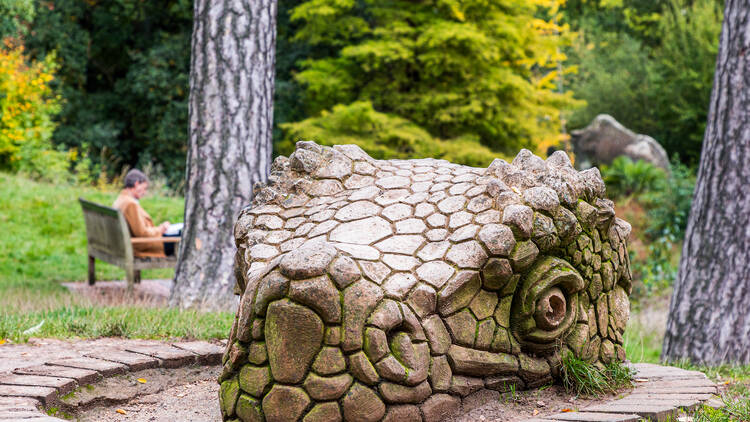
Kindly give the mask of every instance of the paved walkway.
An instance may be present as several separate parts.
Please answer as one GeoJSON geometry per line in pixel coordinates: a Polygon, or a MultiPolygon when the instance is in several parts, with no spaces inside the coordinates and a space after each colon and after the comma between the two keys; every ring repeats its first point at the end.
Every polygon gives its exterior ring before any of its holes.
{"type": "MultiPolygon", "coordinates": [[[[62,420],[46,415],[40,408],[54,406],[60,397],[80,386],[95,383],[106,377],[152,368],[175,368],[198,364],[218,366],[223,352],[223,345],[199,341],[167,343],[158,341],[114,339],[109,338],[74,342],[48,339],[33,339],[26,344],[0,346],[0,421],[12,420],[41,422],[62,420]]],[[[647,419],[654,421],[675,420],[681,409],[693,410],[704,404],[719,407],[721,403],[716,397],[718,387],[701,372],[650,364],[635,364],[637,386],[626,396],[606,403],[583,408],[576,412],[562,413],[530,419],[524,422],[635,422],[647,419]]]]}
{"type": "Polygon", "coordinates": [[[528,420],[523,422],[636,422],[644,420],[659,421],[677,420],[682,409],[689,411],[694,410],[705,404],[717,408],[724,405],[716,397],[718,387],[701,372],[659,365],[642,363],[632,365],[637,372],[635,377],[636,387],[625,397],[606,403],[584,408],[577,412],[561,413],[528,420]]]}
{"type": "Polygon", "coordinates": [[[72,391],[79,386],[95,383],[105,377],[123,374],[127,372],[159,367],[174,368],[197,364],[208,365],[219,365],[223,351],[222,345],[199,341],[169,343],[145,340],[102,339],[73,342],[45,339],[34,339],[26,344],[0,345],[0,420],[19,420],[36,422],[61,421],[42,412],[39,408],[54,406],[62,396],[72,391]]]}

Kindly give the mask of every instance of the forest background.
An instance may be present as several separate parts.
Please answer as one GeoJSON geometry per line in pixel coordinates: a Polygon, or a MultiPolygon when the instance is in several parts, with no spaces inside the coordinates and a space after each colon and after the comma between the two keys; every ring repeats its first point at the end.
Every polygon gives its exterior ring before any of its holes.
{"type": "MultiPolygon", "coordinates": [[[[585,126],[599,113],[608,113],[632,130],[652,136],[664,146],[673,161],[671,176],[643,163],[620,160],[602,170],[611,196],[615,196],[627,219],[635,223],[634,266],[646,290],[672,284],[685,225],[706,121],[724,2],[716,0],[438,0],[416,2],[407,0],[287,0],[279,1],[274,114],[274,155],[288,155],[298,139],[313,139],[323,144],[356,143],[376,158],[436,157],[474,166],[487,166],[494,157],[511,157],[523,146],[543,156],[551,148],[565,148],[569,130],[585,126]]],[[[188,0],[152,1],[120,0],[0,0],[0,171],[48,183],[112,188],[128,168],[146,168],[160,195],[180,196],[183,190],[187,132],[192,2],[188,0]]]]}

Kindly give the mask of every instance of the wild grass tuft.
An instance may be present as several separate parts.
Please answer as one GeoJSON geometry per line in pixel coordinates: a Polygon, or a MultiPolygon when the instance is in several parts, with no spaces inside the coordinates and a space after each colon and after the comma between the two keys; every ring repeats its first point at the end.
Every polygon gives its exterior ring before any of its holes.
{"type": "Polygon", "coordinates": [[[629,368],[619,362],[611,362],[605,366],[599,367],[578,358],[571,354],[567,354],[562,360],[561,376],[563,385],[567,392],[582,396],[598,396],[605,393],[614,393],[623,388],[630,387],[634,372],[629,368]]]}
{"type": "Polygon", "coordinates": [[[714,409],[705,405],[697,411],[693,417],[693,422],[721,422],[750,421],[750,390],[745,384],[736,384],[723,394],[721,398],[724,408],[714,409]]]}

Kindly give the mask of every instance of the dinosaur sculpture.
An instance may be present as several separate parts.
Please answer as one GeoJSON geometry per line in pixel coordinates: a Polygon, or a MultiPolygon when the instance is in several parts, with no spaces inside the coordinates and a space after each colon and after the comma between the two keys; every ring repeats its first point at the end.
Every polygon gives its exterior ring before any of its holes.
{"type": "Polygon", "coordinates": [[[484,170],[433,159],[376,160],[354,145],[323,147],[311,142],[299,142],[293,155],[275,159],[268,184],[256,186],[254,204],[242,211],[235,226],[237,285],[241,299],[223,362],[219,393],[224,420],[259,421],[438,421],[460,407],[462,398],[481,389],[504,391],[539,387],[558,375],[562,353],[570,353],[596,364],[625,359],[622,336],[629,314],[630,272],[626,242],[631,225],[615,217],[613,203],[604,198],[605,187],[596,168],[578,173],[562,151],[544,160],[523,149],[510,164],[498,159],[484,170]]]}

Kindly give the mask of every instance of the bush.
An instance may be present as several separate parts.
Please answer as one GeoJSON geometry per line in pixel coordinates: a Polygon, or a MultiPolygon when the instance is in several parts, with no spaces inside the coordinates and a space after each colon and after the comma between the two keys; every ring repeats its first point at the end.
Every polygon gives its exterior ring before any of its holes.
{"type": "Polygon", "coordinates": [[[7,37],[12,37],[25,32],[24,22],[33,21],[34,11],[34,0],[0,0],[0,39],[7,37]]]}
{"type": "Polygon", "coordinates": [[[282,141],[276,145],[276,153],[288,156],[293,151],[295,142],[301,140],[313,140],[324,145],[347,144],[356,144],[373,157],[379,159],[408,158],[440,158],[462,164],[479,167],[486,167],[498,155],[474,139],[466,137],[445,141],[432,137],[426,130],[403,118],[394,115],[377,112],[369,101],[361,101],[346,105],[337,105],[329,112],[323,112],[320,117],[309,118],[300,122],[282,124],[285,135],[282,141]]]}
{"type": "Polygon", "coordinates": [[[649,225],[646,233],[653,239],[666,238],[673,242],[679,241],[684,237],[695,185],[695,175],[692,169],[680,163],[676,158],[672,163],[671,175],[659,189],[652,190],[642,197],[642,201],[649,209],[649,225]]]}
{"type": "Polygon", "coordinates": [[[675,158],[672,163],[670,175],[666,176],[662,170],[643,162],[634,163],[620,156],[611,166],[603,166],[602,174],[611,195],[621,198],[625,197],[634,198],[646,211],[644,228],[638,239],[647,245],[648,251],[644,258],[639,258],[635,253],[631,253],[632,268],[642,283],[634,286],[636,298],[671,286],[676,278],[680,245],[684,236],[690,210],[695,180],[693,171],[675,158]]]}
{"type": "MultiPolygon", "coordinates": [[[[327,135],[360,130],[355,126],[336,127],[330,124],[328,133],[305,130],[327,113],[328,117],[341,111],[341,107],[357,107],[364,102],[383,115],[401,118],[412,128],[433,138],[428,142],[458,142],[453,152],[467,148],[479,151],[479,143],[492,150],[512,154],[522,147],[535,148],[541,141],[558,140],[561,127],[560,111],[580,105],[569,92],[563,92],[558,82],[565,57],[560,48],[571,41],[572,35],[567,24],[556,24],[561,0],[519,0],[444,2],[393,2],[304,0],[290,10],[290,23],[298,26],[293,39],[311,49],[313,56],[299,62],[299,70],[293,76],[307,118],[301,125],[287,126],[295,133],[283,133],[286,138],[318,136],[324,141],[327,135]]],[[[400,134],[395,141],[395,155],[408,158],[398,144],[403,138],[400,134]]],[[[377,150],[389,149],[390,141],[380,141],[377,150]]],[[[424,150],[446,150],[445,145],[435,145],[424,150]]]]}
{"type": "Polygon", "coordinates": [[[666,180],[666,175],[663,170],[645,161],[641,160],[634,162],[628,157],[624,156],[620,156],[615,159],[610,166],[603,165],[600,170],[610,196],[615,197],[622,197],[641,194],[650,191],[662,190],[666,180]]]}
{"type": "Polygon", "coordinates": [[[51,138],[56,126],[52,118],[60,111],[60,101],[50,86],[56,69],[55,54],[48,54],[43,60],[28,62],[23,47],[7,39],[0,49],[0,168],[7,170],[24,172],[36,179],[57,180],[66,179],[70,158],[66,152],[53,148],[51,138]]]}

